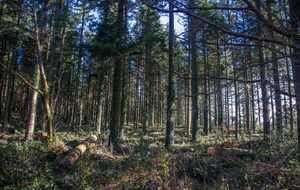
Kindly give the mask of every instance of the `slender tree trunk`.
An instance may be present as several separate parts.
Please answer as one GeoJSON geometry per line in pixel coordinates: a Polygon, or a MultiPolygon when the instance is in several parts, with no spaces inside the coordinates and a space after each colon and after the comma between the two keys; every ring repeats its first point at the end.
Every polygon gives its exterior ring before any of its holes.
{"type": "MultiPolygon", "coordinates": [[[[7,87],[6,99],[5,103],[4,114],[2,127],[4,133],[6,129],[8,124],[8,114],[11,102],[12,90],[12,74],[10,74],[9,77],[7,87]]],[[[13,63],[14,65],[13,59],[14,61],[14,55],[13,55],[11,64],[10,69],[13,69],[13,63]]],[[[14,52],[13,54],[15,54],[14,52]]]]}
{"type": "MultiPolygon", "coordinates": [[[[13,90],[14,76],[11,74],[10,73],[8,81],[6,99],[4,113],[3,121],[3,125],[2,126],[4,132],[6,128],[8,123],[9,109],[10,111],[12,97],[13,93],[12,94],[13,90]]],[[[14,65],[18,64],[17,63],[19,51],[18,44],[18,40],[19,32],[16,32],[14,42],[12,48],[14,48],[14,50],[12,54],[10,69],[12,70],[14,69],[14,65]]],[[[20,17],[18,13],[17,22],[17,26],[19,26],[20,22],[20,17]]]]}
{"type": "MultiPolygon", "coordinates": [[[[290,136],[293,137],[294,129],[294,122],[293,107],[292,98],[290,95],[289,99],[289,108],[290,114],[289,112],[290,118],[290,136]]],[[[287,58],[286,59],[286,63],[287,77],[290,78],[290,73],[289,64],[287,58]]],[[[291,94],[291,82],[288,82],[288,90],[289,94],[291,94]]],[[[285,52],[286,54],[286,49],[285,52]]]]}
{"type": "Polygon", "coordinates": [[[63,53],[65,43],[66,31],[66,25],[68,17],[69,5],[69,0],[67,0],[66,5],[64,8],[63,23],[61,38],[59,49],[59,57],[57,65],[56,73],[56,77],[58,77],[58,80],[55,85],[55,96],[54,100],[52,104],[52,113],[54,116],[55,112],[56,105],[58,98],[58,96],[60,88],[60,83],[62,70],[62,66],[64,51],[63,53]]]}
{"type": "MultiPolygon", "coordinates": [[[[223,127],[223,111],[222,94],[222,89],[220,89],[220,91],[218,93],[218,125],[222,127],[223,127]]],[[[218,70],[219,76],[222,76],[223,75],[221,65],[220,54],[219,45],[217,47],[218,62],[219,62],[218,66],[218,70]]],[[[222,81],[220,80],[219,80],[217,85],[219,89],[221,86],[222,81]]],[[[218,37],[217,40],[217,44],[219,44],[218,40],[218,37]]]]}
{"type": "MultiPolygon", "coordinates": [[[[261,87],[262,99],[263,108],[263,112],[264,134],[264,140],[269,142],[270,140],[270,129],[269,110],[269,99],[267,96],[266,78],[265,75],[265,65],[261,65],[263,66],[260,66],[261,87]]],[[[259,63],[263,63],[264,62],[264,58],[262,46],[263,45],[261,41],[259,41],[258,44],[261,47],[257,48],[259,49],[259,63]]],[[[260,20],[258,18],[258,26],[257,35],[260,36],[262,35],[262,24],[260,20]]],[[[259,10],[260,8],[260,0],[258,0],[257,2],[257,6],[259,10]]]]}
{"type": "Polygon", "coordinates": [[[36,3],[37,2],[33,1],[33,18],[35,30],[36,38],[37,51],[39,67],[41,75],[41,79],[43,87],[42,91],[40,91],[41,96],[42,98],[44,110],[46,115],[47,125],[48,138],[52,141],[53,135],[53,127],[52,123],[53,117],[51,111],[49,97],[49,87],[47,81],[46,75],[44,69],[44,65],[42,57],[42,47],[43,39],[41,34],[43,34],[44,26],[42,26],[42,29],[40,33],[38,30],[37,20],[36,11],[36,3]]]}
{"type": "MultiPolygon", "coordinates": [[[[226,109],[227,121],[226,119],[227,125],[227,130],[229,134],[230,126],[230,107],[229,100],[230,102],[229,95],[229,88],[227,85],[226,90],[226,109]]],[[[226,67],[226,77],[228,77],[228,72],[226,67]]],[[[225,59],[225,63],[227,63],[226,61],[225,59]]],[[[226,58],[226,53],[225,56],[226,58]]]]}
{"type": "MultiPolygon", "coordinates": [[[[125,57],[123,60],[122,83],[122,91],[121,108],[120,125],[119,131],[120,135],[120,138],[123,139],[123,127],[125,122],[126,112],[125,101],[126,103],[126,69],[127,63],[126,65],[127,60],[125,57]]],[[[123,32],[124,38],[124,42],[125,48],[127,45],[127,4],[126,0],[125,1],[125,15],[124,34],[123,32]]]]}
{"type": "Polygon", "coordinates": [[[109,113],[110,109],[109,111],[110,103],[109,105],[110,100],[109,95],[111,85],[110,84],[110,74],[108,74],[106,78],[106,85],[104,86],[106,86],[105,90],[106,88],[105,93],[106,93],[105,104],[105,129],[107,129],[107,127],[108,127],[110,123],[109,122],[109,113]]]}
{"type": "MultiPolygon", "coordinates": [[[[104,84],[103,86],[104,82],[104,71],[101,70],[100,73],[98,85],[98,102],[96,110],[96,125],[97,133],[100,134],[101,130],[101,124],[102,110],[103,98],[104,84]]],[[[103,66],[103,61],[102,64],[103,66]]]]}
{"type": "MultiPolygon", "coordinates": [[[[238,111],[238,96],[237,85],[238,85],[236,81],[234,83],[234,91],[235,95],[234,93],[235,103],[234,101],[235,107],[235,137],[237,140],[238,136],[238,125],[239,121],[238,114],[239,116],[238,111]]],[[[234,79],[236,76],[236,63],[234,51],[234,47],[232,46],[231,45],[232,57],[233,66],[234,74],[234,79]]],[[[230,11],[228,11],[228,17],[229,27],[231,27],[231,18],[230,11]]],[[[233,42],[232,37],[231,35],[230,37],[230,43],[232,43],[233,42]]],[[[227,0],[227,6],[229,6],[229,0],[227,0]]],[[[233,112],[233,109],[232,110],[233,112]]],[[[232,115],[233,117],[233,114],[232,115]]]]}
{"type": "Polygon", "coordinates": [[[120,138],[123,139],[123,129],[125,117],[126,109],[125,109],[126,93],[126,88],[125,90],[126,84],[126,58],[124,58],[123,63],[122,80],[122,93],[121,106],[121,110],[120,127],[119,132],[120,134],[120,138]]]}
{"type": "MultiPolygon", "coordinates": [[[[90,65],[88,67],[88,78],[85,99],[85,111],[84,120],[87,125],[89,120],[90,114],[90,104],[89,100],[90,102],[89,96],[91,85],[91,68],[92,66],[90,62],[90,65]]],[[[104,81],[104,77],[103,75],[102,85],[103,87],[104,81]]],[[[102,99],[103,97],[103,88],[102,90],[102,99]]],[[[103,103],[103,98],[102,101],[103,103]]],[[[97,110],[96,111],[97,113],[97,110]]],[[[97,118],[97,115],[96,116],[97,118]]]]}
{"type": "Polygon", "coordinates": [[[137,69],[136,84],[136,94],[135,109],[135,115],[134,124],[134,128],[136,128],[137,130],[138,126],[138,117],[139,113],[138,115],[139,105],[139,61],[138,59],[137,65],[137,69]]]}
{"type": "Polygon", "coordinates": [[[261,109],[260,104],[261,106],[260,102],[261,100],[259,90],[259,85],[257,82],[256,87],[257,100],[258,110],[258,118],[260,128],[261,126],[261,109]]]}
{"type": "MultiPolygon", "coordinates": [[[[2,101],[4,96],[5,96],[6,82],[5,83],[6,79],[6,76],[0,75],[0,83],[1,87],[0,88],[1,92],[0,93],[0,115],[2,115],[2,111],[3,105],[2,101]]],[[[2,42],[2,47],[0,57],[1,64],[2,62],[4,65],[4,59],[6,52],[9,52],[5,49],[7,49],[7,40],[3,41],[2,42]]],[[[2,7],[3,9],[3,4],[4,4],[2,0],[2,7]]],[[[1,18],[0,20],[1,22],[1,18]]],[[[1,10],[2,12],[2,9],[1,10]]]]}
{"type": "MultiPolygon", "coordinates": [[[[243,84],[246,86],[244,86],[245,90],[244,88],[245,92],[245,97],[246,101],[245,99],[246,107],[245,107],[246,109],[246,129],[248,134],[249,132],[249,136],[251,132],[250,127],[250,112],[249,97],[249,90],[248,85],[247,83],[243,84]]],[[[246,72],[245,75],[245,79],[247,82],[248,78],[248,72],[246,72]]]]}
{"type": "MultiPolygon", "coordinates": [[[[192,97],[192,141],[196,142],[198,139],[198,96],[194,95],[198,93],[198,79],[197,81],[198,75],[197,55],[196,42],[196,23],[195,18],[191,18],[191,41],[192,45],[191,49],[192,65],[192,79],[191,83],[192,97]]],[[[190,4],[192,8],[196,2],[194,0],[190,0],[190,4]]],[[[194,12],[193,9],[192,12],[194,12]]]]}
{"type": "MultiPolygon", "coordinates": [[[[77,126],[77,108],[79,103],[78,98],[79,94],[78,90],[79,92],[80,81],[81,67],[82,51],[83,51],[81,45],[79,49],[78,65],[76,81],[75,96],[74,102],[73,115],[72,126],[73,130],[75,130],[77,126]]],[[[83,36],[85,21],[85,5],[82,6],[84,6],[82,10],[82,23],[81,30],[80,41],[80,45],[83,41],[83,36]]]]}
{"type": "MultiPolygon", "coordinates": [[[[188,94],[187,101],[187,106],[186,110],[187,114],[186,121],[186,125],[187,135],[190,135],[190,108],[191,110],[190,103],[190,97],[191,91],[190,87],[191,83],[191,72],[190,74],[191,66],[191,44],[192,43],[188,43],[188,68],[187,66],[188,72],[187,90],[187,96],[188,94]]],[[[191,17],[192,16],[188,15],[188,28],[190,32],[191,29],[191,17]]],[[[191,32],[188,33],[188,36],[189,42],[191,42],[191,32]]]]}
{"type": "Polygon", "coordinates": [[[131,66],[129,66],[128,77],[128,82],[127,93],[126,93],[128,98],[127,99],[127,117],[126,122],[128,126],[130,122],[131,124],[132,122],[132,117],[133,119],[132,110],[132,101],[133,99],[131,97],[131,66]]]}
{"type": "MultiPolygon", "coordinates": [[[[255,133],[256,127],[255,111],[255,107],[254,94],[254,85],[252,82],[251,86],[251,90],[252,106],[252,127],[253,133],[255,133]]],[[[253,76],[252,67],[250,70],[251,81],[253,80],[253,76]]],[[[250,65],[251,63],[251,50],[250,52],[250,65]]]]}
{"type": "Polygon", "coordinates": [[[166,138],[165,145],[166,149],[170,149],[174,144],[174,122],[172,104],[175,97],[175,91],[174,62],[174,18],[173,7],[170,3],[169,6],[169,11],[170,9],[169,18],[169,76],[168,83],[169,81],[168,88],[167,111],[167,115],[166,134],[166,138]]]}
{"type": "Polygon", "coordinates": [[[143,114],[143,134],[146,135],[147,135],[147,130],[149,123],[148,119],[149,117],[149,108],[148,110],[149,104],[148,105],[149,99],[150,89],[148,92],[149,84],[150,80],[149,80],[150,60],[149,54],[150,54],[149,42],[147,41],[145,45],[145,49],[146,59],[145,68],[144,73],[145,71],[144,89],[144,100],[143,109],[142,109],[144,113],[143,114]]]}
{"type": "MultiPolygon", "coordinates": [[[[181,111],[182,110],[181,105],[181,98],[178,98],[177,101],[177,125],[180,126],[181,126],[183,119],[182,117],[183,115],[181,111]]],[[[177,94],[180,95],[181,93],[181,86],[179,78],[177,78],[178,92],[177,94]]]]}
{"type": "MultiPolygon", "coordinates": [[[[208,66],[206,56],[206,47],[205,43],[203,43],[203,52],[204,70],[204,90],[205,96],[204,94],[203,111],[204,115],[203,119],[204,123],[204,130],[203,128],[204,135],[208,135],[209,131],[209,127],[208,112],[208,103],[209,99],[207,94],[208,82],[207,77],[208,79],[208,66]]],[[[203,26],[203,42],[206,42],[205,41],[205,29],[203,26]]]]}
{"type": "MultiPolygon", "coordinates": [[[[227,119],[226,123],[227,121],[227,129],[229,134],[230,124],[230,113],[229,98],[229,88],[227,85],[226,90],[226,103],[225,107],[226,106],[227,119]]],[[[225,65],[227,65],[227,58],[226,47],[224,44],[225,59],[225,65]]],[[[228,71],[226,67],[226,77],[228,77],[228,71]]]]}
{"type": "MultiPolygon", "coordinates": [[[[292,61],[293,69],[293,77],[295,82],[294,87],[296,96],[297,96],[296,100],[297,120],[298,143],[298,149],[300,149],[300,97],[300,70],[300,56],[298,55],[293,57],[292,61]]],[[[290,8],[290,14],[291,26],[292,30],[295,34],[299,34],[299,29],[300,11],[300,2],[297,0],[289,0],[290,8]]],[[[297,37],[293,37],[291,41],[295,44],[300,45],[300,41],[297,37]]],[[[293,48],[293,54],[298,54],[300,53],[300,49],[293,48]]]]}

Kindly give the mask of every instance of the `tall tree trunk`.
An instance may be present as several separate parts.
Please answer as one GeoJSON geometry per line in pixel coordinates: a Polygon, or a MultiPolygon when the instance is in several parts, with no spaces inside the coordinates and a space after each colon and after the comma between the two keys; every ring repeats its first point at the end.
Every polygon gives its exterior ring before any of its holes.
{"type": "Polygon", "coordinates": [[[65,44],[66,30],[66,25],[68,17],[69,5],[69,0],[67,0],[66,4],[64,7],[63,20],[63,24],[61,37],[59,49],[59,56],[57,64],[56,75],[58,79],[58,80],[55,85],[55,95],[54,100],[52,104],[52,113],[54,116],[55,112],[56,104],[57,102],[60,88],[62,68],[64,48],[65,44]]]}
{"type": "MultiPolygon", "coordinates": [[[[235,104],[234,102],[235,106],[235,136],[236,140],[238,137],[239,129],[238,125],[239,127],[239,108],[238,103],[239,105],[238,98],[238,85],[236,80],[234,83],[234,89],[235,95],[234,93],[235,100],[235,104]]],[[[237,70],[236,66],[236,62],[234,54],[234,47],[232,47],[232,60],[234,63],[234,79],[236,76],[236,70],[237,70]]],[[[232,43],[232,38],[231,41],[232,43]]]]}
{"type": "MultiPolygon", "coordinates": [[[[249,97],[249,91],[248,84],[246,83],[244,84],[245,96],[246,101],[245,99],[246,107],[245,106],[246,111],[246,128],[248,134],[249,132],[249,136],[251,132],[250,127],[250,112],[249,97]]],[[[245,75],[245,79],[247,82],[248,78],[248,72],[246,72],[245,75]]]]}
{"type": "MultiPolygon", "coordinates": [[[[33,1],[33,18],[35,30],[36,38],[37,53],[38,57],[38,62],[41,76],[41,80],[43,87],[42,91],[39,91],[40,94],[42,98],[44,110],[46,115],[47,125],[48,138],[52,141],[53,135],[53,122],[52,124],[53,117],[51,111],[50,103],[49,98],[49,87],[47,82],[47,78],[45,73],[43,60],[42,57],[42,52],[43,36],[46,20],[45,16],[44,17],[44,21],[42,25],[41,26],[41,30],[39,33],[38,29],[37,18],[36,11],[37,13],[36,6],[36,1],[33,1]]],[[[47,11],[47,8],[43,10],[47,11]]],[[[49,2],[45,2],[45,4],[47,3],[49,2]]],[[[45,11],[44,15],[46,15],[45,11]]]]}
{"type": "Polygon", "coordinates": [[[165,145],[166,149],[170,149],[174,144],[174,121],[173,114],[172,103],[175,97],[175,91],[174,62],[174,18],[173,7],[170,3],[169,6],[169,11],[170,9],[169,18],[169,69],[168,90],[167,109],[167,113],[166,134],[166,138],[165,145]]]}
{"type": "MultiPolygon", "coordinates": [[[[282,107],[280,91],[279,74],[278,68],[278,64],[277,60],[272,62],[273,77],[274,81],[274,86],[276,87],[275,92],[275,98],[276,116],[276,123],[277,135],[278,137],[282,137],[283,133],[282,118],[282,107]]],[[[269,20],[271,25],[273,24],[272,20],[271,9],[271,1],[269,0],[267,2],[267,8],[269,11],[268,16],[268,20],[269,20]]],[[[272,59],[275,59],[277,56],[275,50],[276,49],[274,44],[271,44],[272,54],[272,59]]],[[[270,29],[269,28],[269,33],[271,38],[274,38],[274,31],[270,29]]]]}
{"type": "Polygon", "coordinates": [[[143,134],[146,135],[147,135],[147,129],[149,125],[149,120],[148,122],[149,116],[149,108],[148,110],[149,104],[148,104],[150,96],[149,98],[150,91],[149,88],[150,79],[149,81],[150,65],[150,55],[149,57],[150,51],[150,45],[148,40],[145,45],[145,48],[146,60],[144,72],[145,72],[144,89],[144,100],[143,109],[142,109],[144,113],[143,122],[142,127],[143,125],[143,134]]]}
{"type": "MultiPolygon", "coordinates": [[[[191,32],[190,32],[188,34],[188,41],[189,39],[188,48],[188,68],[187,66],[188,72],[187,90],[187,96],[188,94],[187,100],[186,107],[186,116],[187,114],[186,121],[186,125],[187,135],[190,135],[190,108],[191,110],[190,103],[190,97],[191,91],[190,87],[191,83],[191,72],[190,74],[191,66],[191,36],[191,32]]],[[[188,28],[189,32],[191,29],[191,17],[192,16],[188,15],[188,28]]],[[[189,1],[188,3],[190,3],[189,1]]]]}
{"type": "Polygon", "coordinates": [[[124,58],[123,63],[122,80],[122,92],[121,107],[121,111],[120,126],[119,131],[121,140],[122,138],[123,140],[123,129],[125,117],[126,108],[125,110],[126,93],[126,88],[125,90],[126,84],[126,58],[124,58]]]}
{"type": "MultiPolygon", "coordinates": [[[[111,148],[114,146],[118,146],[118,136],[120,120],[121,98],[121,94],[122,86],[121,82],[122,64],[123,57],[122,56],[118,56],[114,58],[114,71],[113,92],[112,98],[111,113],[111,120],[110,129],[109,144],[111,148]]],[[[120,42],[123,34],[123,12],[124,0],[120,0],[118,6],[118,17],[119,25],[117,29],[118,31],[118,35],[119,41],[116,46],[116,48],[120,48],[121,44],[120,42]]]]}
{"type": "MultiPolygon", "coordinates": [[[[254,94],[254,85],[252,82],[251,87],[251,91],[252,105],[252,127],[253,133],[255,133],[256,127],[255,111],[255,107],[254,94]]],[[[251,75],[250,80],[252,81],[253,79],[253,72],[251,67],[250,72],[250,77],[251,75]]],[[[250,65],[251,63],[251,51],[249,52],[250,54],[250,65]]]]}
{"type": "MultiPolygon", "coordinates": [[[[183,119],[182,108],[182,103],[181,103],[182,101],[181,100],[183,99],[179,98],[177,100],[177,125],[181,126],[182,124],[183,119]]],[[[178,83],[178,95],[182,94],[181,93],[181,85],[179,77],[178,79],[177,77],[178,81],[177,79],[178,83]]]]}
{"type": "MultiPolygon", "coordinates": [[[[192,79],[191,83],[192,97],[192,141],[196,142],[198,139],[198,96],[196,95],[194,95],[198,93],[198,79],[197,81],[198,75],[197,55],[196,42],[196,23],[195,18],[191,18],[191,40],[192,46],[191,50],[192,62],[192,79]]],[[[192,8],[196,2],[194,0],[190,0],[190,4],[192,8]]],[[[193,9],[192,12],[194,12],[193,9]]]]}
{"type": "MultiPolygon", "coordinates": [[[[6,99],[4,112],[3,123],[3,132],[6,129],[8,122],[9,111],[11,106],[12,95],[13,90],[14,76],[11,74],[10,73],[8,81],[6,99]]],[[[14,50],[12,54],[10,69],[13,70],[15,65],[17,64],[18,56],[19,52],[18,41],[19,32],[16,32],[15,35],[14,44],[13,42],[12,48],[14,48],[14,50]]],[[[20,16],[18,13],[17,22],[17,26],[19,26],[20,22],[20,16]]]]}
{"type": "Polygon", "coordinates": [[[106,92],[106,107],[105,111],[106,109],[105,129],[109,128],[109,127],[111,123],[109,115],[111,111],[111,89],[113,85],[111,85],[111,79],[112,71],[108,71],[111,72],[107,75],[106,82],[106,87],[107,85],[106,92]]]}
{"type": "MultiPolygon", "coordinates": [[[[76,81],[75,96],[74,102],[73,115],[72,126],[73,130],[75,130],[77,126],[77,108],[79,103],[78,99],[79,93],[80,80],[81,68],[81,62],[83,50],[82,51],[82,46],[80,45],[79,50],[78,65],[76,81]]],[[[83,5],[82,14],[82,24],[81,28],[80,43],[81,45],[83,41],[83,36],[85,21],[85,5],[83,5]]]]}
{"type": "MultiPolygon", "coordinates": [[[[239,121],[238,112],[238,96],[237,85],[238,87],[237,81],[234,81],[234,95],[235,103],[234,101],[235,107],[235,137],[237,140],[238,136],[238,125],[239,121]]],[[[234,47],[232,46],[231,45],[232,58],[234,74],[234,79],[236,76],[236,63],[234,51],[234,47]]],[[[231,15],[229,10],[228,12],[228,17],[229,27],[231,27],[231,15]]],[[[233,40],[231,35],[230,38],[230,43],[233,43],[233,40]]],[[[229,6],[229,0],[227,0],[227,6],[229,6]]],[[[233,109],[232,110],[233,112],[233,109]]],[[[233,117],[233,114],[232,115],[233,117]]]]}
{"type": "MultiPolygon", "coordinates": [[[[223,128],[223,112],[222,95],[222,89],[220,89],[218,93],[218,126],[222,126],[223,128]]],[[[219,76],[222,76],[223,75],[221,65],[220,54],[218,38],[217,39],[217,44],[218,44],[217,48],[218,62],[219,62],[218,67],[218,72],[219,76]]],[[[217,85],[219,89],[221,86],[222,81],[220,80],[219,80],[217,85]]]]}
{"type": "MultiPolygon", "coordinates": [[[[266,80],[265,73],[265,65],[261,65],[263,66],[260,66],[260,70],[261,86],[262,101],[263,107],[263,122],[264,136],[264,140],[269,142],[270,140],[270,129],[269,110],[269,100],[267,94],[266,80]]],[[[259,48],[258,46],[259,52],[259,63],[263,63],[264,62],[264,58],[262,46],[263,45],[261,41],[258,42],[259,48]]],[[[262,35],[262,24],[260,20],[258,19],[257,18],[258,24],[258,26],[257,35],[260,36],[262,35]]],[[[258,0],[257,2],[257,6],[259,10],[260,8],[260,0],[258,0]]]]}
{"type": "Polygon", "coordinates": [[[131,124],[132,122],[132,117],[133,119],[132,110],[132,103],[133,99],[131,97],[131,65],[129,65],[128,78],[128,82],[127,93],[126,93],[128,98],[127,99],[127,117],[126,122],[128,126],[130,122],[131,124]]]}
{"type": "MultiPolygon", "coordinates": [[[[204,126],[204,130],[203,128],[204,135],[208,135],[209,131],[209,127],[208,112],[208,104],[209,98],[207,94],[208,82],[207,77],[208,79],[208,66],[206,56],[206,45],[207,44],[203,43],[203,52],[204,70],[204,90],[205,96],[204,94],[203,110],[204,118],[203,116],[204,126]]],[[[203,42],[205,42],[205,29],[203,26],[203,42]]]]}
{"type": "Polygon", "coordinates": [[[138,115],[139,109],[139,59],[137,63],[137,64],[136,85],[136,93],[135,108],[135,115],[134,124],[134,128],[136,128],[137,130],[138,126],[138,117],[139,113],[138,115]]]}
{"type": "MultiPolygon", "coordinates": [[[[100,134],[101,130],[101,126],[102,110],[103,98],[104,84],[103,86],[104,82],[104,71],[102,70],[101,69],[98,83],[98,102],[96,110],[96,129],[98,134],[100,134]]],[[[102,61],[102,65],[103,67],[103,63],[102,61]]]]}
{"type": "MultiPolygon", "coordinates": [[[[1,92],[0,93],[0,115],[2,115],[2,111],[3,105],[2,106],[3,102],[2,104],[3,97],[5,96],[6,87],[5,89],[6,85],[6,76],[0,75],[0,86],[1,84],[0,88],[1,92]]],[[[2,40],[2,45],[0,57],[0,62],[4,64],[4,62],[5,58],[4,60],[5,55],[8,51],[7,50],[7,40],[3,41],[2,40]]],[[[3,9],[3,4],[4,4],[2,0],[2,7],[3,9]]],[[[0,21],[1,23],[1,18],[0,21]]],[[[2,12],[2,9],[1,10],[2,12]]]]}
{"type": "MultiPolygon", "coordinates": [[[[29,111],[26,128],[25,137],[25,141],[31,140],[33,139],[33,135],[35,123],[36,113],[36,106],[38,93],[36,90],[32,89],[31,92],[29,104],[29,111]]],[[[38,89],[39,88],[40,78],[40,71],[39,66],[36,60],[33,77],[33,83],[34,87],[38,89]]],[[[34,58],[36,59],[38,58],[34,58]]]]}
{"type": "MultiPolygon", "coordinates": [[[[300,56],[298,55],[293,57],[292,61],[293,67],[293,76],[295,83],[294,87],[296,96],[297,96],[296,100],[297,120],[298,143],[298,149],[300,149],[300,97],[300,70],[300,56]]],[[[289,0],[290,8],[290,18],[292,31],[296,34],[299,34],[299,30],[300,10],[300,2],[297,0],[289,0]]],[[[300,45],[300,39],[296,37],[292,37],[292,42],[298,45],[300,45]]],[[[293,54],[298,54],[300,53],[300,49],[293,48],[293,54]]]]}
{"type": "MultiPolygon", "coordinates": [[[[126,63],[127,59],[125,58],[124,57],[123,63],[122,80],[122,93],[121,108],[120,125],[119,131],[120,135],[120,138],[123,139],[123,128],[125,120],[126,109],[125,105],[126,101],[126,78],[126,68],[127,64],[126,63]]],[[[127,4],[126,0],[125,1],[125,14],[124,29],[123,33],[124,37],[124,42],[125,48],[127,45],[127,4]]]]}

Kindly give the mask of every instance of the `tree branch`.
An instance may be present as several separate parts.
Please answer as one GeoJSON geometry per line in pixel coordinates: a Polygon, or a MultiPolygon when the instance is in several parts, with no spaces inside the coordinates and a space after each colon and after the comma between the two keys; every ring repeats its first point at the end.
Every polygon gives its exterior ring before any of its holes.
{"type": "Polygon", "coordinates": [[[43,95],[42,91],[36,88],[21,75],[17,72],[12,70],[13,69],[10,69],[0,62],[0,63],[2,66],[13,74],[18,76],[19,77],[28,85],[33,89],[37,91],[39,93],[40,93],[41,96],[43,96],[43,95]]]}
{"type": "Polygon", "coordinates": [[[233,36],[260,41],[262,41],[272,43],[276,43],[276,44],[285,46],[297,49],[300,49],[300,46],[296,44],[291,43],[284,40],[282,40],[271,38],[262,37],[258,36],[254,36],[241,33],[237,33],[227,29],[215,23],[200,16],[190,12],[186,10],[181,8],[173,3],[172,1],[168,0],[167,1],[180,11],[185,14],[189,15],[194,18],[200,20],[205,23],[215,27],[216,28],[223,32],[233,36]]]}

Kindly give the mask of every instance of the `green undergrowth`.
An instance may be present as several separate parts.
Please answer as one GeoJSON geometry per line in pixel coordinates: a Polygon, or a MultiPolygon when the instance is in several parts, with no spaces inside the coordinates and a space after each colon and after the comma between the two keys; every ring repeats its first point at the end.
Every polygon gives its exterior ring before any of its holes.
{"type": "Polygon", "coordinates": [[[146,137],[142,135],[141,129],[136,130],[131,126],[124,126],[124,137],[120,142],[120,146],[113,151],[108,148],[106,140],[110,131],[101,131],[100,138],[91,149],[87,150],[81,158],[70,167],[65,168],[59,167],[58,163],[66,155],[68,151],[75,147],[85,139],[96,133],[91,126],[87,125],[80,129],[73,132],[68,132],[61,130],[57,130],[53,141],[35,141],[25,142],[20,139],[24,136],[21,129],[10,135],[0,134],[0,189],[300,189],[300,154],[297,148],[296,136],[292,138],[287,134],[278,139],[273,134],[269,144],[263,141],[263,135],[258,132],[250,136],[240,133],[239,140],[215,130],[208,136],[199,135],[199,142],[190,142],[191,137],[186,135],[184,129],[175,129],[175,144],[173,149],[168,151],[164,147],[164,142],[158,141],[148,144],[149,140],[154,140],[165,136],[165,130],[163,126],[158,129],[151,126],[146,137]],[[206,154],[207,147],[216,147],[219,152],[215,155],[206,154]],[[235,147],[226,149],[223,145],[227,141],[235,141],[235,147]]]}

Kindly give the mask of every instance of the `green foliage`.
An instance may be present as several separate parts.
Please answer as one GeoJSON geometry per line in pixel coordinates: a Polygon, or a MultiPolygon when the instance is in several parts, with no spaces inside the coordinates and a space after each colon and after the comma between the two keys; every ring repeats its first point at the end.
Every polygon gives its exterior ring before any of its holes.
{"type": "MultiPolygon", "coordinates": [[[[104,59],[107,59],[116,56],[134,55],[142,53],[141,52],[140,48],[136,48],[142,43],[142,39],[135,42],[134,41],[130,41],[125,47],[125,45],[121,45],[117,46],[117,44],[122,44],[122,38],[119,37],[122,36],[122,32],[123,30],[120,31],[119,24],[120,26],[120,21],[114,21],[116,22],[108,23],[99,23],[97,29],[97,33],[92,40],[84,45],[85,48],[90,52],[92,57],[96,57],[104,59]]],[[[123,24],[121,23],[121,25],[125,25],[123,24]]]]}
{"type": "MultiPolygon", "coordinates": [[[[237,150],[221,148],[223,154],[213,155],[208,155],[204,152],[210,147],[231,139],[225,135],[223,140],[217,132],[200,138],[201,142],[191,144],[189,138],[183,135],[179,140],[185,142],[180,145],[175,144],[173,152],[166,152],[162,142],[149,144],[147,142],[155,131],[149,131],[148,140],[141,143],[128,144],[126,140],[113,154],[107,151],[105,143],[101,145],[97,142],[96,147],[87,151],[68,171],[58,167],[57,162],[65,155],[70,143],[74,141],[81,141],[91,134],[96,134],[88,125],[74,132],[57,132],[53,142],[43,142],[31,141],[27,142],[9,141],[7,140],[19,134],[0,138],[0,188],[7,189],[13,188],[28,189],[83,189],[126,188],[130,189],[143,188],[156,189],[161,186],[167,188],[174,183],[180,189],[186,188],[195,189],[209,188],[216,189],[240,189],[244,188],[253,189],[260,189],[264,187],[284,189],[293,189],[300,185],[298,181],[300,170],[299,151],[295,150],[296,144],[296,139],[289,139],[288,134],[284,134],[285,140],[274,140],[271,145],[262,141],[262,135],[255,134],[250,139],[246,136],[241,135],[241,140],[235,141],[239,146],[237,150]],[[255,152],[255,158],[243,155],[244,152],[255,152]],[[267,180],[272,180],[272,184],[267,180]]],[[[129,139],[139,138],[142,131],[140,130],[128,136],[129,139]]],[[[109,132],[104,130],[99,136],[107,138],[109,132]]],[[[185,134],[180,131],[175,131],[175,133],[185,134]]]]}

